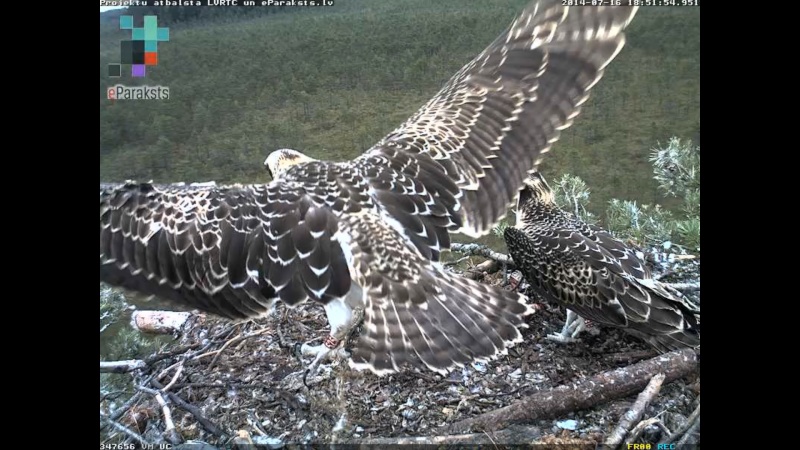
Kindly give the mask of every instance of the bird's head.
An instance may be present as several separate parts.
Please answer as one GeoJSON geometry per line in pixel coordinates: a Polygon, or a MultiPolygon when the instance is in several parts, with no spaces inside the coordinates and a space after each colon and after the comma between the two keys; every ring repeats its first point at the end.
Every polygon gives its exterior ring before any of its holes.
{"type": "Polygon", "coordinates": [[[315,161],[315,159],[309,157],[302,153],[292,149],[278,149],[269,154],[269,155],[264,162],[266,168],[274,179],[279,177],[283,173],[291,167],[295,165],[307,162],[315,161]]]}
{"type": "Polygon", "coordinates": [[[534,203],[546,205],[551,205],[555,204],[554,194],[550,187],[539,172],[536,172],[529,175],[524,181],[523,186],[520,192],[518,203],[518,208],[524,207],[525,204],[534,203]]]}

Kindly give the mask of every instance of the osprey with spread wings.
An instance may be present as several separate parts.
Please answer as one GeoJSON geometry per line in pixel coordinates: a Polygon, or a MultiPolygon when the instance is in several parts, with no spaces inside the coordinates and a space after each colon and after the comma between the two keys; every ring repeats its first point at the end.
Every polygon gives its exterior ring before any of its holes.
{"type": "Polygon", "coordinates": [[[323,303],[332,331],[323,345],[304,345],[302,352],[322,358],[341,348],[343,339],[363,320],[363,328],[351,355],[351,365],[381,374],[400,370],[404,365],[425,366],[438,372],[479,359],[488,359],[505,352],[508,346],[520,341],[524,317],[533,311],[521,295],[447,273],[438,263],[441,252],[449,248],[451,232],[477,237],[488,233],[514,202],[525,179],[576,116],[605,67],[624,46],[624,31],[637,10],[629,7],[564,7],[559,0],[531,2],[504,33],[462,69],[411,118],[353,161],[337,162],[315,160],[293,150],[277,150],[266,159],[275,180],[263,185],[201,186],[160,186],[145,182],[100,186],[100,281],[157,296],[238,321],[267,314],[278,299],[291,307],[310,300],[323,303]]]}

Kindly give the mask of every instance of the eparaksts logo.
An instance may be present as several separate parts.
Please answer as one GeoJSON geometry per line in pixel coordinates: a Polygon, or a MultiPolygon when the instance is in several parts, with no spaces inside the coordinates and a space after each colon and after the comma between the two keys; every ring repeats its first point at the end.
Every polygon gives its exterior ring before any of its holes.
{"type": "Polygon", "coordinates": [[[125,86],[120,84],[107,88],[107,98],[110,100],[165,100],[169,99],[169,87],[161,86],[125,86]]]}

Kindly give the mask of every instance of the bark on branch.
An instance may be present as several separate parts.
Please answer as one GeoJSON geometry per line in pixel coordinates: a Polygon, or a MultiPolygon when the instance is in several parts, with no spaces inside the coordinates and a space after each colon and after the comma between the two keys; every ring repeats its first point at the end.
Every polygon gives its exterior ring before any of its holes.
{"type": "Polygon", "coordinates": [[[668,286],[679,291],[692,292],[700,291],[700,281],[695,283],[664,283],[668,286]]]}
{"type": "Polygon", "coordinates": [[[606,441],[604,448],[611,450],[616,449],[622,442],[635,423],[639,421],[645,409],[652,400],[659,392],[665,377],[661,372],[652,378],[645,389],[637,398],[631,409],[626,412],[622,417],[617,427],[611,435],[606,441]]]}
{"type": "Polygon", "coordinates": [[[370,446],[399,445],[483,445],[491,446],[513,443],[533,443],[544,435],[540,427],[530,426],[513,426],[506,429],[488,433],[479,433],[434,436],[378,438],[345,441],[344,444],[359,446],[370,446]]]}
{"type": "Polygon", "coordinates": [[[441,434],[458,434],[478,430],[498,430],[514,424],[559,417],[569,412],[593,407],[612,400],[628,396],[643,389],[652,377],[663,372],[667,383],[687,375],[699,367],[699,360],[695,352],[689,348],[664,354],[629,366],[598,374],[570,385],[563,385],[525,397],[508,406],[445,426],[441,434]]]}

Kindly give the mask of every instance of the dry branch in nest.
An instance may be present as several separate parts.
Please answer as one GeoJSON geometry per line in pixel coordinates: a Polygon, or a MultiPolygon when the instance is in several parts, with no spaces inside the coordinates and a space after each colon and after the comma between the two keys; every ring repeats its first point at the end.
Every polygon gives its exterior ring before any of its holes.
{"type": "Polygon", "coordinates": [[[124,373],[129,372],[147,367],[147,363],[142,360],[126,360],[122,361],[100,361],[100,373],[124,373]]]}
{"type": "Polygon", "coordinates": [[[682,427],[665,439],[658,443],[663,444],[669,444],[678,440],[678,445],[683,445],[699,427],[700,415],[700,399],[698,396],[697,401],[697,406],[682,427]]]}
{"type": "Polygon", "coordinates": [[[625,437],[637,421],[639,421],[645,409],[655,397],[660,390],[665,377],[663,373],[659,373],[652,377],[646,388],[638,397],[631,409],[623,415],[618,426],[606,441],[604,448],[611,450],[616,449],[622,442],[625,437]]]}
{"type": "Polygon", "coordinates": [[[649,380],[659,373],[664,373],[666,383],[685,376],[698,368],[699,360],[693,349],[683,349],[664,354],[623,368],[601,373],[571,385],[563,385],[525,397],[511,405],[451,424],[443,429],[444,434],[459,434],[477,430],[500,430],[512,424],[528,422],[535,420],[554,418],[576,410],[590,408],[609,401],[628,396],[643,389],[649,380]]]}
{"type": "Polygon", "coordinates": [[[508,255],[497,252],[484,245],[472,243],[468,244],[458,243],[452,243],[450,247],[451,251],[457,252],[473,256],[479,256],[491,259],[502,264],[514,264],[512,258],[508,255]]]}

